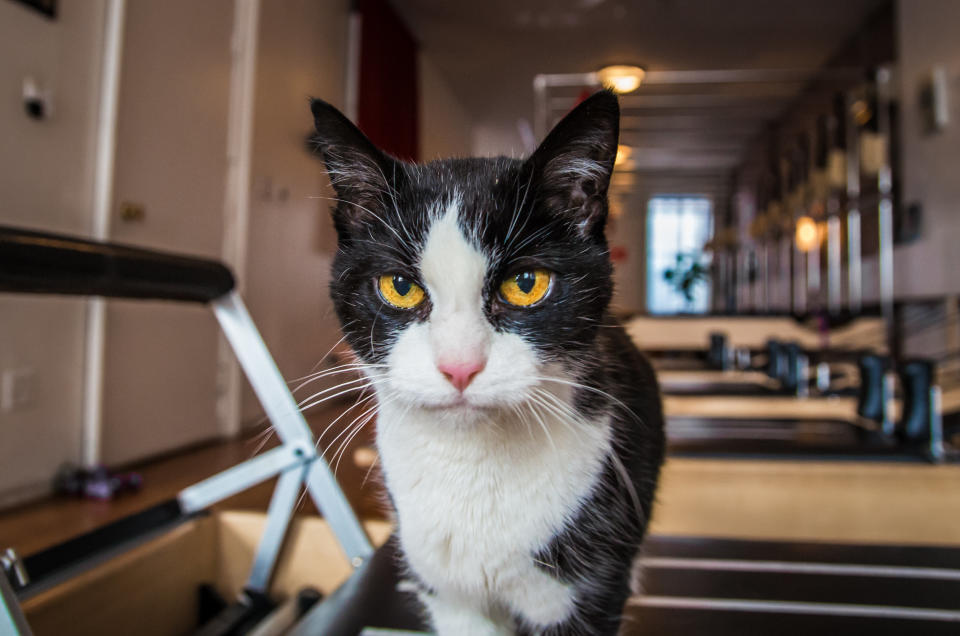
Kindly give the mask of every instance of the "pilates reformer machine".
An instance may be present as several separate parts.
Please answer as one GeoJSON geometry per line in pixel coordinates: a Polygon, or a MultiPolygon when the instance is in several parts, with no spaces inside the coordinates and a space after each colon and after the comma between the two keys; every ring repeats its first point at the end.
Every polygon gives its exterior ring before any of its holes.
{"type": "MultiPolygon", "coordinates": [[[[811,429],[810,422],[854,425],[857,435],[848,439],[869,441],[871,446],[916,450],[936,462],[945,458],[943,415],[953,413],[953,389],[943,384],[943,369],[953,363],[940,350],[932,356],[912,351],[903,344],[917,329],[931,329],[930,317],[913,316],[915,301],[899,301],[894,294],[894,241],[908,238],[917,228],[913,210],[898,209],[896,124],[895,67],[881,66],[867,73],[837,70],[824,75],[792,120],[780,123],[739,169],[726,196],[715,197],[718,230],[703,249],[711,253],[712,313],[671,317],[639,316],[626,325],[636,344],[653,356],[672,423],[696,419],[697,435],[710,435],[699,424],[711,420],[746,423],[739,435],[765,432],[755,426],[762,420],[791,420],[811,429]],[[745,206],[754,212],[747,232],[736,221],[745,206]],[[754,187],[749,204],[730,192],[754,187]],[[875,283],[864,272],[875,265],[875,283]]],[[[738,77],[739,81],[767,81],[758,75],[738,77]]],[[[732,434],[729,426],[716,434],[732,434]]]]}
{"type": "MultiPolygon", "coordinates": [[[[268,593],[301,490],[305,489],[316,504],[353,572],[347,583],[305,615],[305,634],[358,634],[370,613],[358,613],[350,605],[357,589],[374,584],[393,563],[389,545],[377,552],[315,445],[315,439],[237,293],[231,272],[219,262],[40,232],[0,227],[0,292],[72,295],[177,301],[207,304],[214,314],[282,444],[181,491],[175,499],[45,551],[22,558],[10,549],[2,556],[0,636],[27,635],[32,633],[21,609],[21,603],[157,535],[197,517],[218,502],[271,478],[278,477],[249,572],[238,598],[197,628],[205,636],[236,634],[279,634],[295,628],[296,612],[278,606],[268,593]],[[284,625],[284,630],[256,627],[271,620],[284,625]]],[[[116,603],[123,603],[128,590],[115,590],[116,603]]]]}

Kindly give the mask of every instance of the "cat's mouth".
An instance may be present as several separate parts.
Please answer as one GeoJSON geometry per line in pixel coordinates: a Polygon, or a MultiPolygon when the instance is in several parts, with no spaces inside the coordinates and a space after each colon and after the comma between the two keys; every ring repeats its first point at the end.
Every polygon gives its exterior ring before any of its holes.
{"type": "Polygon", "coordinates": [[[426,405],[425,408],[431,411],[454,411],[458,412],[467,411],[476,411],[489,410],[488,406],[474,402],[469,399],[465,396],[461,394],[449,400],[441,402],[426,405]]]}

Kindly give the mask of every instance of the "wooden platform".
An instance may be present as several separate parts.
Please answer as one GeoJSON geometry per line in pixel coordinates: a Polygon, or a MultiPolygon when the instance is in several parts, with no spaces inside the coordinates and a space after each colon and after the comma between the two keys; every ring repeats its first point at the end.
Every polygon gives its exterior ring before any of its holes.
{"type": "MultiPolygon", "coordinates": [[[[954,548],[728,540],[698,537],[692,538],[651,535],[645,543],[643,563],[643,592],[630,598],[624,608],[620,636],[670,636],[677,634],[808,636],[812,633],[869,635],[918,634],[956,634],[960,623],[960,549],[954,548]]],[[[390,544],[380,550],[369,568],[332,599],[338,611],[319,607],[294,631],[295,636],[324,633],[329,636],[353,636],[364,628],[381,628],[363,633],[383,635],[398,632],[380,630],[425,630],[425,626],[414,595],[403,588],[390,544]]]]}

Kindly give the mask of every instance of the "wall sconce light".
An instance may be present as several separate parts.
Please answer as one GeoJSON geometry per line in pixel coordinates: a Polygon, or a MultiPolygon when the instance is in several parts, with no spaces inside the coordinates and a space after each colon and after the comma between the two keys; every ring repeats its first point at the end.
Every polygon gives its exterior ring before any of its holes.
{"type": "Polygon", "coordinates": [[[629,161],[633,151],[632,147],[620,144],[617,149],[615,160],[615,167],[624,167],[629,161]]]}
{"type": "Polygon", "coordinates": [[[640,85],[645,75],[645,70],[639,66],[629,65],[609,65],[599,70],[597,74],[599,80],[602,85],[611,89],[615,92],[621,94],[629,93],[635,91],[640,85]]]}
{"type": "Polygon", "coordinates": [[[816,222],[811,217],[805,216],[798,219],[796,223],[795,240],[797,248],[803,252],[808,252],[815,248],[819,243],[820,239],[820,233],[816,222]]]}

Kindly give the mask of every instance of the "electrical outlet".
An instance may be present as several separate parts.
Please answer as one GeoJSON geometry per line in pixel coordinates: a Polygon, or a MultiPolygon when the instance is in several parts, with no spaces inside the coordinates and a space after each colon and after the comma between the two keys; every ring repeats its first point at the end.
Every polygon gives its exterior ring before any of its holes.
{"type": "Polygon", "coordinates": [[[35,403],[37,388],[37,375],[35,369],[9,369],[4,371],[0,380],[0,408],[4,412],[10,412],[27,409],[35,403]]]}

